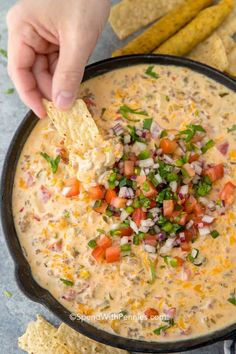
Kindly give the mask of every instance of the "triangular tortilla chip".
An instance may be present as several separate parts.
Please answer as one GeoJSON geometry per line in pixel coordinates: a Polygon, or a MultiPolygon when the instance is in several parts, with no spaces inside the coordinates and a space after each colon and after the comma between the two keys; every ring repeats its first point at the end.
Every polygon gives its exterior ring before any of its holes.
{"type": "Polygon", "coordinates": [[[227,55],[225,49],[225,48],[221,39],[215,32],[214,34],[210,36],[207,40],[201,43],[190,53],[189,58],[203,63],[211,66],[219,70],[224,71],[226,70],[228,66],[228,62],[227,55]]]}
{"type": "Polygon", "coordinates": [[[85,153],[86,151],[95,147],[99,145],[101,138],[98,128],[87,107],[84,101],[80,99],[78,99],[70,110],[66,111],[62,111],[55,107],[53,103],[46,100],[44,100],[44,104],[46,108],[48,116],[53,123],[61,137],[65,139],[65,145],[68,147],[73,146],[73,149],[77,149],[81,154],[85,153]]]}

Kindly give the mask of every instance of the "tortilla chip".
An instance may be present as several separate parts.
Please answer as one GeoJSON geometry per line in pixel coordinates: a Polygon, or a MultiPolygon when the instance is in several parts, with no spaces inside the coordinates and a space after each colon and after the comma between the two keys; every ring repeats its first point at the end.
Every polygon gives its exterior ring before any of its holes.
{"type": "Polygon", "coordinates": [[[217,34],[219,35],[222,40],[224,44],[227,55],[233,49],[235,44],[235,40],[233,38],[236,32],[236,0],[235,3],[234,10],[217,30],[217,34]]]}
{"type": "Polygon", "coordinates": [[[80,99],[78,99],[70,110],[66,111],[62,111],[55,107],[53,103],[46,100],[44,100],[44,104],[46,108],[48,116],[56,128],[61,137],[65,139],[65,145],[68,147],[72,146],[73,148],[78,150],[82,154],[93,147],[98,145],[101,138],[98,128],[87,107],[84,101],[80,99]]]}
{"type": "Polygon", "coordinates": [[[228,65],[228,60],[224,45],[220,37],[215,33],[214,34],[210,36],[207,40],[201,43],[192,51],[188,57],[191,59],[195,60],[213,67],[219,70],[224,71],[227,69],[228,65]]]}
{"type": "Polygon", "coordinates": [[[123,47],[116,50],[111,54],[114,56],[116,56],[132,54],[149,53],[151,52],[173,35],[187,23],[197,15],[200,11],[213,3],[213,0],[187,0],[181,5],[176,7],[170,12],[159,20],[137,37],[131,41],[123,47]]]}
{"type": "Polygon", "coordinates": [[[82,335],[63,323],[62,323],[58,329],[56,336],[57,339],[60,344],[63,345],[70,350],[70,354],[124,354],[128,354],[127,351],[115,348],[98,343],[82,335]]]}
{"type": "Polygon", "coordinates": [[[155,20],[160,18],[171,10],[176,6],[184,2],[184,0],[151,0],[123,0],[112,7],[110,16],[109,21],[113,29],[119,38],[119,39],[123,39],[127,37],[141,28],[149,24],[155,20]]]}
{"type": "Polygon", "coordinates": [[[30,322],[24,335],[18,338],[18,346],[23,350],[31,354],[53,354],[57,353],[64,354],[70,354],[70,352],[64,348],[61,344],[56,342],[55,336],[57,331],[57,329],[48,322],[41,316],[37,316],[37,320],[34,322],[30,322]]]}
{"type": "Polygon", "coordinates": [[[172,55],[183,56],[187,54],[192,50],[200,43],[210,36],[223,22],[233,9],[234,7],[234,0],[221,0],[218,4],[210,7],[202,11],[188,24],[183,28],[176,34],[170,38],[154,51],[154,53],[159,54],[168,54],[172,55]]]}
{"type": "Polygon", "coordinates": [[[229,53],[228,58],[229,64],[226,70],[227,72],[228,73],[233,76],[236,77],[236,45],[235,45],[232,51],[229,53]]]}
{"type": "Polygon", "coordinates": [[[80,334],[63,323],[59,327],[58,329],[53,326],[42,317],[38,315],[36,322],[30,322],[24,335],[18,339],[18,346],[29,354],[128,354],[127,351],[115,348],[98,343],[80,334]]]}

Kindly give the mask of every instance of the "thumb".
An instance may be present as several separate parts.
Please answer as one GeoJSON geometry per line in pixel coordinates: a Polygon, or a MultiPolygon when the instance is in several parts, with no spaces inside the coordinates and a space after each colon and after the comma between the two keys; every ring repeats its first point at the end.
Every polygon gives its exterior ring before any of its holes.
{"type": "Polygon", "coordinates": [[[52,96],[54,104],[60,109],[64,110],[68,109],[72,106],[74,102],[77,97],[79,86],[81,82],[84,71],[84,69],[92,48],[86,43],[82,40],[78,41],[73,38],[69,39],[63,38],[60,44],[60,50],[59,57],[55,72],[53,77],[52,90],[52,96]]]}

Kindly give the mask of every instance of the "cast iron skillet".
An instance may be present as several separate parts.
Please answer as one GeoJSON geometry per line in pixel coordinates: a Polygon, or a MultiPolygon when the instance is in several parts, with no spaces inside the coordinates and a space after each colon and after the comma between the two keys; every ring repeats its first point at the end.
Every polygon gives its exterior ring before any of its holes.
{"type": "MultiPolygon", "coordinates": [[[[38,120],[31,110],[23,120],[16,132],[10,144],[5,161],[3,169],[1,185],[1,216],[3,228],[7,244],[12,257],[15,263],[15,274],[18,285],[25,295],[34,301],[44,305],[64,322],[79,332],[95,340],[99,341],[108,345],[117,347],[131,351],[151,353],[176,352],[188,350],[211,344],[217,341],[235,337],[236,335],[236,318],[235,324],[216,332],[192,339],[184,339],[179,341],[162,343],[129,339],[108,333],[80,320],[71,320],[69,311],[64,307],[46,290],[40,287],[32,277],[30,267],[23,254],[18,239],[14,225],[12,211],[12,192],[15,172],[18,160],[22,149],[28,137],[38,120]]],[[[136,55],[109,59],[87,66],[84,75],[84,81],[115,69],[122,68],[139,64],[149,64],[172,65],[189,68],[205,75],[233,90],[236,92],[236,81],[228,77],[222,73],[207,66],[187,59],[169,56],[143,55],[136,55]]]]}

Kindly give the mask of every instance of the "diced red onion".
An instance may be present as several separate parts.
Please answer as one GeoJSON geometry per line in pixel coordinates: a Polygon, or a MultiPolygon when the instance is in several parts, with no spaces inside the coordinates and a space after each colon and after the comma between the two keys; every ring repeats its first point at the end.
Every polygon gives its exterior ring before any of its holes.
{"type": "Polygon", "coordinates": [[[208,215],[204,215],[202,219],[203,222],[210,224],[214,221],[214,217],[208,215]]]}
{"type": "Polygon", "coordinates": [[[162,183],[162,181],[163,181],[161,176],[159,175],[161,174],[156,174],[155,177],[158,182],[158,183],[162,183]]]}
{"type": "Polygon", "coordinates": [[[139,161],[139,165],[141,168],[145,168],[152,167],[154,165],[154,161],[153,158],[147,158],[149,159],[141,160],[139,161]]]}
{"type": "Polygon", "coordinates": [[[185,242],[186,241],[186,237],[184,232],[182,232],[179,234],[179,238],[181,242],[185,242]]]}
{"type": "Polygon", "coordinates": [[[180,187],[179,196],[180,194],[183,195],[187,195],[189,190],[189,186],[188,185],[184,185],[180,187]]]}
{"type": "Polygon", "coordinates": [[[174,191],[174,194],[177,190],[178,185],[176,181],[172,181],[171,183],[170,181],[170,187],[173,193],[174,191]]]}
{"type": "Polygon", "coordinates": [[[153,121],[151,126],[150,131],[152,135],[152,136],[154,139],[158,137],[160,135],[161,131],[161,127],[154,121],[153,121]]]}
{"type": "Polygon", "coordinates": [[[138,178],[136,177],[138,176],[134,175],[129,178],[134,181],[138,178]]]}
{"type": "Polygon", "coordinates": [[[125,135],[124,138],[124,144],[129,144],[131,142],[131,138],[130,135],[125,135]]]}
{"type": "Polygon", "coordinates": [[[123,236],[120,240],[120,245],[123,245],[128,244],[129,239],[128,236],[123,236]]]}
{"type": "Polygon", "coordinates": [[[139,232],[139,230],[135,222],[131,220],[130,221],[130,227],[133,229],[136,234],[140,233],[139,232]]]}
{"type": "Polygon", "coordinates": [[[164,159],[167,163],[172,164],[174,161],[171,157],[167,155],[163,155],[163,161],[164,159]]]}

